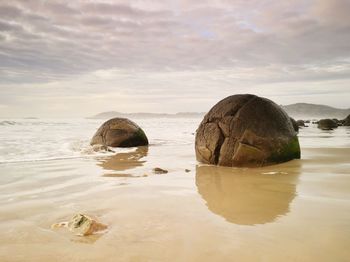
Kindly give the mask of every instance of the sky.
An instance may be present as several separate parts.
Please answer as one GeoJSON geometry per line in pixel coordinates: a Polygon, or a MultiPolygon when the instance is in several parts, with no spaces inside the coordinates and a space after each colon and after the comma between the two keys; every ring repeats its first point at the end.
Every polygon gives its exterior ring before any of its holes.
{"type": "Polygon", "coordinates": [[[90,116],[104,111],[173,113],[178,112],[205,112],[224,97],[235,94],[250,93],[269,98],[279,104],[290,104],[298,102],[324,104],[340,108],[350,108],[350,0],[210,0],[135,0],[95,1],[77,0],[0,0],[0,117],[79,117],[90,116]]]}

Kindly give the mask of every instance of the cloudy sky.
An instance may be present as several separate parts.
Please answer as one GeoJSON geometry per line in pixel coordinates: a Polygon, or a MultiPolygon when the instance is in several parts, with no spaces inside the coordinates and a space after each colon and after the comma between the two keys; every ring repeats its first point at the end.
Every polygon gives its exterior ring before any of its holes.
{"type": "Polygon", "coordinates": [[[138,0],[134,1],[80,0],[0,0],[0,117],[38,116],[43,117],[89,116],[104,111],[114,110],[124,112],[159,112],[206,111],[219,100],[229,95],[240,93],[252,93],[267,97],[280,104],[299,102],[321,103],[342,108],[350,107],[350,0],[294,0],[286,1],[265,0],[138,0]]]}

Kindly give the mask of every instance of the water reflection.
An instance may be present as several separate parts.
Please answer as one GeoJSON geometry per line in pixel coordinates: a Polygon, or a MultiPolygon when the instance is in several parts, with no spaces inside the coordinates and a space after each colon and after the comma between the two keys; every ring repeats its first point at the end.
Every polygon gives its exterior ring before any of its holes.
{"type": "Polygon", "coordinates": [[[300,163],[297,161],[290,161],[294,163],[287,163],[285,168],[279,168],[279,172],[274,171],[271,167],[266,168],[248,169],[229,168],[213,166],[196,166],[196,185],[199,193],[206,202],[207,207],[210,211],[223,217],[229,222],[241,225],[248,225],[263,224],[273,222],[278,217],[288,213],[290,204],[296,195],[296,187],[297,179],[300,169],[300,163]]]}
{"type": "Polygon", "coordinates": [[[117,153],[117,154],[101,160],[97,165],[101,166],[104,170],[115,171],[111,173],[106,174],[103,176],[124,177],[134,177],[134,175],[126,173],[119,173],[122,171],[130,170],[139,167],[143,166],[146,161],[141,159],[147,156],[148,152],[148,146],[140,146],[142,147],[137,147],[135,151],[128,152],[124,153],[117,153]]]}

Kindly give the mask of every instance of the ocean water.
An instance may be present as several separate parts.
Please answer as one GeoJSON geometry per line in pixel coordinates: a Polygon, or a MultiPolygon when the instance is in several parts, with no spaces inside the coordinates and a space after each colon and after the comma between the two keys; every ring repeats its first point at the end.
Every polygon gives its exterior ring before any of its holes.
{"type": "MultiPolygon", "coordinates": [[[[102,152],[94,152],[89,144],[90,140],[97,129],[104,121],[99,119],[61,119],[57,120],[43,119],[4,119],[0,121],[0,163],[38,161],[91,157],[106,155],[111,155],[110,153],[102,152]]],[[[200,121],[200,118],[180,119],[167,118],[155,119],[149,118],[147,119],[136,119],[135,121],[142,127],[149,137],[151,146],[166,145],[177,145],[193,143],[194,133],[200,121]]],[[[128,150],[115,148],[114,150],[118,152],[128,151],[128,150]]]]}
{"type": "Polygon", "coordinates": [[[194,152],[194,133],[201,119],[197,118],[151,118],[147,119],[134,119],[145,131],[150,141],[150,147],[115,149],[114,153],[94,152],[88,142],[103,120],[87,119],[0,119],[0,233],[0,261],[331,261],[347,261],[350,256],[348,245],[350,238],[350,127],[341,127],[332,131],[321,131],[314,125],[300,130],[299,137],[303,159],[261,168],[231,168],[210,166],[197,163],[194,152]],[[51,224],[68,220],[76,213],[87,214],[108,225],[107,232],[86,237],[75,236],[66,230],[51,229],[51,224]],[[155,166],[169,170],[168,174],[156,175],[151,171],[155,166]]]}
{"type": "MultiPolygon", "coordinates": [[[[13,162],[38,161],[65,159],[73,158],[94,157],[100,155],[111,155],[110,153],[102,152],[94,152],[88,143],[97,129],[104,121],[99,119],[33,119],[2,119],[0,123],[0,163],[13,162]]],[[[135,120],[145,131],[149,137],[151,146],[194,144],[194,134],[201,120],[200,118],[191,118],[187,119],[181,118],[150,118],[135,120]]],[[[303,148],[331,147],[350,148],[350,129],[344,127],[329,131],[323,131],[316,128],[316,125],[311,124],[309,128],[301,128],[299,138],[303,148]]],[[[128,149],[118,149],[113,149],[118,152],[128,151],[128,149]]]]}

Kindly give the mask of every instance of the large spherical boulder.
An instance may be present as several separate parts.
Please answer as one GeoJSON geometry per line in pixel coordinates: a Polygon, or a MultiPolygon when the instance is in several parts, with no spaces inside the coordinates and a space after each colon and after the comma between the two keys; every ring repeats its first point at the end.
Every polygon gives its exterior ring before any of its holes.
{"type": "Polygon", "coordinates": [[[322,129],[323,130],[333,130],[333,129],[338,127],[337,123],[332,119],[322,119],[320,120],[319,120],[318,124],[318,128],[322,129]]]}
{"type": "Polygon", "coordinates": [[[148,140],[143,130],[135,123],[125,118],[113,118],[102,124],[102,125],[97,131],[91,140],[90,144],[93,145],[100,144],[100,145],[116,147],[131,147],[148,145],[148,140]]]}
{"type": "Polygon", "coordinates": [[[248,94],[242,95],[234,95],[226,98],[218,103],[206,114],[197,131],[196,136],[195,147],[197,160],[203,163],[227,166],[260,166],[283,162],[295,159],[300,158],[300,150],[298,138],[291,121],[288,115],[276,104],[268,99],[248,94]]]}

